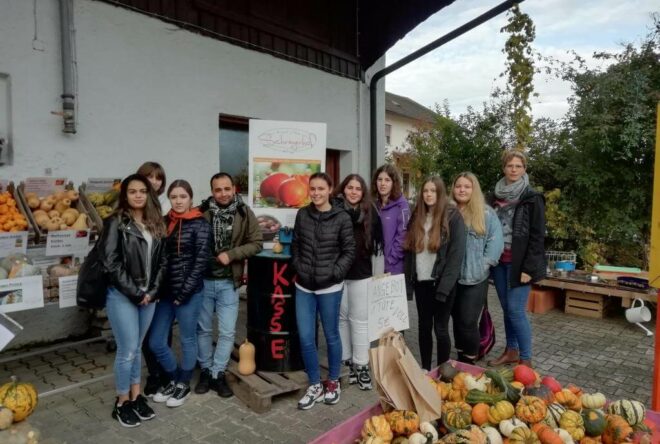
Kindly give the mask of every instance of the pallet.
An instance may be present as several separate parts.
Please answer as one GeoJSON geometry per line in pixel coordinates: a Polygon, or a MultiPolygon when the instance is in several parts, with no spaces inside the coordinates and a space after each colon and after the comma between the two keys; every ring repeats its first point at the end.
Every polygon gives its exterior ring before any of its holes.
{"type": "MultiPolygon", "coordinates": [[[[271,409],[274,397],[290,394],[295,394],[301,396],[308,387],[308,379],[305,371],[285,372],[273,372],[257,371],[251,375],[245,376],[238,373],[237,350],[235,346],[226,374],[227,381],[235,396],[242,401],[252,410],[257,413],[264,413],[271,409]]],[[[340,374],[340,383],[345,389],[348,385],[348,371],[342,364],[340,374]]],[[[327,362],[321,361],[321,372],[322,378],[328,373],[327,362]]]]}
{"type": "Polygon", "coordinates": [[[609,298],[602,295],[584,293],[571,290],[566,290],[565,313],[592,318],[602,319],[605,315],[611,306],[609,298]]]}

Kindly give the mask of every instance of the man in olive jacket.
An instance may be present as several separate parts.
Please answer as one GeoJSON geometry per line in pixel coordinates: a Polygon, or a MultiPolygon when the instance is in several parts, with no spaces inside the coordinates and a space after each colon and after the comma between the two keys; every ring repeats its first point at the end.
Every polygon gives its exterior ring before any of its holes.
{"type": "Polygon", "coordinates": [[[208,270],[204,280],[204,292],[197,330],[198,350],[198,359],[202,372],[194,392],[201,394],[208,392],[211,387],[222,397],[231,397],[233,394],[225,379],[225,373],[234,344],[235,330],[239,306],[238,288],[241,284],[245,260],[262,250],[262,233],[254,213],[240,198],[236,193],[232,178],[229,174],[220,172],[211,177],[212,196],[202,203],[200,208],[212,228],[213,237],[212,244],[213,248],[208,270]],[[215,351],[213,349],[213,314],[215,310],[218,322],[218,336],[215,351]]]}

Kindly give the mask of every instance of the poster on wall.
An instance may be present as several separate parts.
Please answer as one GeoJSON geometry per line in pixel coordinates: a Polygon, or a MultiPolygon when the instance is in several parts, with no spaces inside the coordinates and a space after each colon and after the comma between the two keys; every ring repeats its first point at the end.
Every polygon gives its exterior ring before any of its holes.
{"type": "Polygon", "coordinates": [[[309,203],[308,190],[310,174],[325,171],[326,143],[326,123],[249,120],[249,176],[250,184],[248,196],[248,204],[256,214],[266,242],[272,241],[281,227],[293,227],[297,210],[309,203]]]}
{"type": "Polygon", "coordinates": [[[42,307],[44,306],[43,277],[39,275],[10,279],[0,280],[0,313],[6,313],[42,307]]]}

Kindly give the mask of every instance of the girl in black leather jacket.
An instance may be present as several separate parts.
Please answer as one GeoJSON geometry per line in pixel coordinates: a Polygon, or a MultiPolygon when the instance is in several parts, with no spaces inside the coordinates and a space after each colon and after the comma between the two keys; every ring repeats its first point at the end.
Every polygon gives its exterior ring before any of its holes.
{"type": "Polygon", "coordinates": [[[154,303],[159,295],[166,268],[166,258],[164,251],[165,228],[154,191],[146,178],[135,173],[122,181],[118,206],[115,214],[106,220],[98,247],[99,255],[106,273],[108,284],[106,310],[117,345],[114,370],[117,398],[112,415],[123,427],[138,427],[141,420],[152,419],[155,415],[140,392],[141,368],[141,344],[152,320],[155,309],[154,303]]]}
{"type": "Polygon", "coordinates": [[[165,242],[165,247],[168,260],[167,273],[161,299],[157,305],[149,339],[149,345],[167,377],[169,382],[158,390],[153,398],[154,402],[166,402],[168,407],[177,407],[183,404],[190,393],[190,381],[197,359],[197,324],[202,302],[203,278],[208,266],[211,249],[211,227],[197,207],[191,209],[193,194],[190,184],[184,180],[176,180],[169,187],[167,193],[172,207],[166,218],[168,235],[165,242]],[[175,317],[178,322],[182,356],[181,363],[177,366],[177,361],[172,349],[168,344],[168,337],[175,317]]]}

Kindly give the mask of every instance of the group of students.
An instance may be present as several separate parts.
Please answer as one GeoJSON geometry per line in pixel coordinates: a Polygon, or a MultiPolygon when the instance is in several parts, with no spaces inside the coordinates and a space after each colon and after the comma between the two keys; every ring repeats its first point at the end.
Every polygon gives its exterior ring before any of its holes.
{"type": "MultiPolygon", "coordinates": [[[[359,174],[350,174],[336,187],[327,173],[314,173],[309,180],[310,204],[297,211],[292,242],[292,263],[297,275],[295,302],[298,333],[309,386],[297,407],[306,411],[319,402],[337,404],[341,393],[339,378],[342,364],[349,368],[349,382],[366,391],[372,388],[368,355],[368,301],[360,283],[378,273],[404,274],[409,299],[415,298],[418,313],[421,366],[430,370],[435,332],[438,365],[449,359],[451,344],[447,323],[452,316],[458,359],[472,364],[478,357],[480,338],[478,324],[486,299],[489,274],[493,279],[504,312],[507,346],[502,356],[488,363],[494,365],[521,361],[531,366],[531,330],[524,310],[531,283],[545,275],[544,245],[544,197],[529,186],[524,153],[509,150],[503,154],[503,175],[487,205],[476,176],[467,172],[456,177],[448,193],[440,176],[425,179],[412,211],[403,193],[400,172],[390,163],[375,170],[370,189],[359,174]],[[321,382],[317,344],[317,318],[321,323],[327,344],[328,380],[321,382]]],[[[225,398],[233,395],[224,377],[234,344],[244,260],[262,251],[262,235],[256,217],[236,192],[231,175],[216,173],[210,180],[211,196],[194,208],[192,187],[184,180],[175,180],[166,188],[165,170],[156,162],[148,162],[122,181],[117,210],[106,221],[97,246],[108,283],[106,309],[117,345],[114,369],[117,398],[111,415],[123,426],[134,427],[156,416],[146,398],[178,408],[192,392],[190,384],[196,364],[202,369],[194,391],[200,395],[212,389],[225,398]],[[178,362],[171,346],[173,321],[178,321],[181,358],[178,362]],[[141,388],[141,347],[149,370],[143,396],[141,388]],[[212,337],[214,312],[219,326],[215,350],[212,337]]]]}

